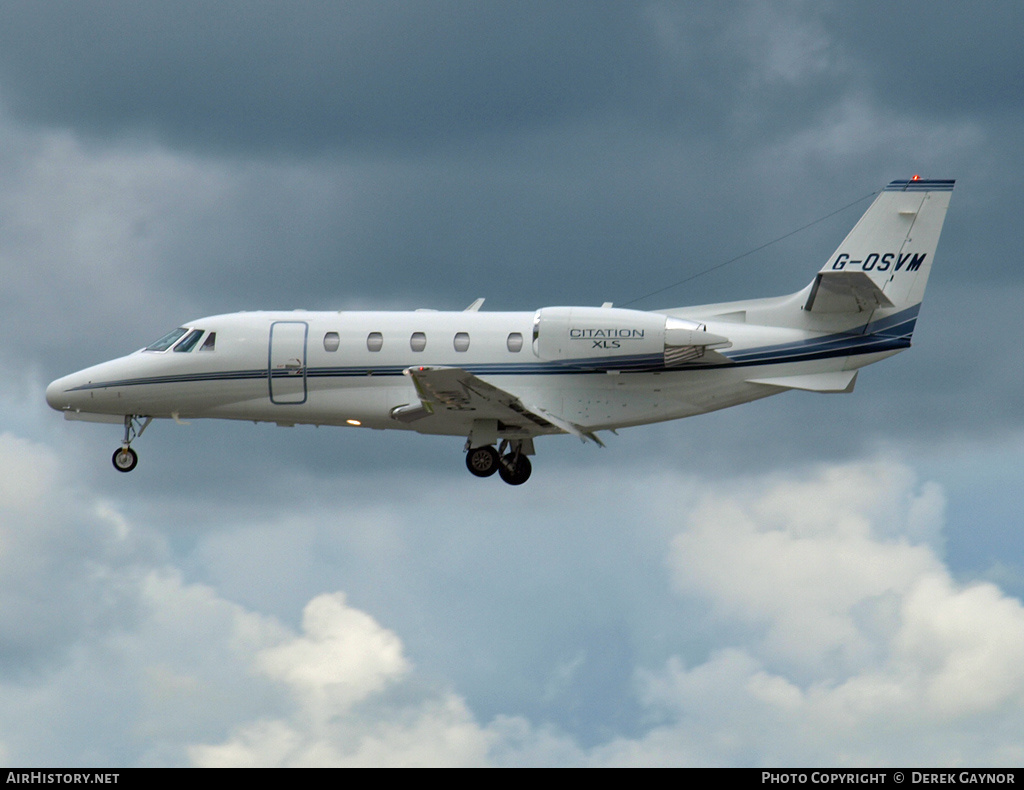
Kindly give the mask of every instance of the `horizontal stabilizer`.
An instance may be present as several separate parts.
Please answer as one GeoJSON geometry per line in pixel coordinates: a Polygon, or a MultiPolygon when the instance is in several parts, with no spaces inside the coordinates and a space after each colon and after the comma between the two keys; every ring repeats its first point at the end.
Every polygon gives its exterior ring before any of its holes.
{"type": "Polygon", "coordinates": [[[804,309],[810,311],[822,313],[841,313],[871,311],[880,308],[894,307],[893,303],[875,283],[867,273],[860,271],[832,271],[819,273],[814,283],[804,309]]]}
{"type": "Polygon", "coordinates": [[[747,383],[760,384],[789,389],[795,389],[825,393],[848,393],[853,391],[858,370],[840,371],[754,379],[749,379],[747,383]]]}

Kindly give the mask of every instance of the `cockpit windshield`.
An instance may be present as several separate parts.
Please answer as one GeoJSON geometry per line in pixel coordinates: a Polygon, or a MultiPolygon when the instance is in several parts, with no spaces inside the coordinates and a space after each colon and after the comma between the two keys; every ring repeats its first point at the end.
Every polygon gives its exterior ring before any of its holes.
{"type": "Polygon", "coordinates": [[[204,330],[200,329],[193,329],[189,334],[174,347],[174,352],[188,352],[192,350],[204,333],[204,330]]]}
{"type": "Polygon", "coordinates": [[[143,350],[153,352],[164,352],[173,347],[174,352],[187,353],[196,348],[200,340],[206,337],[199,349],[205,351],[211,351],[215,349],[216,336],[215,332],[206,333],[206,330],[197,328],[179,327],[143,350]]]}
{"type": "Polygon", "coordinates": [[[187,328],[181,327],[170,332],[151,345],[146,347],[144,350],[149,351],[165,351],[181,338],[187,332],[187,328]]]}

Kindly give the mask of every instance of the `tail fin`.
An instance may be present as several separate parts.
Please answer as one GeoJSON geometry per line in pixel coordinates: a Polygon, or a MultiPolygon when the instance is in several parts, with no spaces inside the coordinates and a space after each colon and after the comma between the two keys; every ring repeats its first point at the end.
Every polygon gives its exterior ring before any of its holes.
{"type": "Polygon", "coordinates": [[[955,182],[951,180],[924,180],[916,176],[911,179],[893,181],[882,191],[819,273],[810,290],[804,309],[813,313],[850,313],[879,310],[895,313],[905,313],[921,303],[948,205],[955,182]]]}

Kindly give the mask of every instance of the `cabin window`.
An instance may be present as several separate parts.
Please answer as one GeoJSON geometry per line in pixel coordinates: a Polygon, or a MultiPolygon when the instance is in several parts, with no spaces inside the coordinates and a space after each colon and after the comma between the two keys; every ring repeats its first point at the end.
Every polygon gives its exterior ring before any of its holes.
{"type": "Polygon", "coordinates": [[[215,349],[216,337],[216,332],[210,332],[206,339],[200,348],[200,351],[212,351],[215,349]]]}
{"type": "Polygon", "coordinates": [[[367,349],[372,352],[379,352],[383,345],[383,337],[381,332],[371,332],[367,337],[367,349]]]}
{"type": "Polygon", "coordinates": [[[340,345],[340,335],[336,332],[327,332],[324,337],[323,344],[325,351],[330,352],[336,352],[340,345]]]}
{"type": "Polygon", "coordinates": [[[204,333],[204,330],[198,329],[194,329],[185,336],[174,348],[174,352],[185,353],[190,352],[195,346],[204,333]]]}
{"type": "Polygon", "coordinates": [[[523,346],[523,337],[521,333],[517,332],[513,332],[508,335],[507,342],[507,347],[510,352],[516,353],[520,352],[523,346]]]}
{"type": "Polygon", "coordinates": [[[464,352],[468,350],[470,343],[470,335],[466,332],[459,332],[454,335],[453,345],[456,352],[464,352]]]}
{"type": "Polygon", "coordinates": [[[146,348],[147,351],[165,351],[181,338],[187,332],[187,328],[177,328],[146,348]]]}
{"type": "Polygon", "coordinates": [[[424,332],[413,332],[410,338],[410,346],[413,352],[421,352],[425,349],[427,340],[424,332]]]}

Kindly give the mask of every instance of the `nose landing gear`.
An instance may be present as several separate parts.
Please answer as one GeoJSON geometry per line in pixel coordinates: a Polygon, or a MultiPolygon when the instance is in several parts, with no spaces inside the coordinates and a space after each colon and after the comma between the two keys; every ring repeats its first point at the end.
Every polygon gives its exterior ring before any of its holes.
{"type": "Polygon", "coordinates": [[[136,466],[138,462],[138,456],[136,452],[129,447],[121,447],[114,451],[112,458],[113,467],[120,472],[126,473],[132,471],[136,466]]]}
{"type": "Polygon", "coordinates": [[[136,415],[124,415],[124,438],[121,446],[113,453],[112,460],[114,468],[123,473],[131,472],[138,464],[138,455],[130,446],[133,441],[141,436],[145,430],[152,421],[153,417],[144,417],[136,415]]]}

